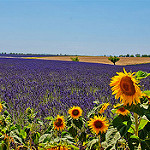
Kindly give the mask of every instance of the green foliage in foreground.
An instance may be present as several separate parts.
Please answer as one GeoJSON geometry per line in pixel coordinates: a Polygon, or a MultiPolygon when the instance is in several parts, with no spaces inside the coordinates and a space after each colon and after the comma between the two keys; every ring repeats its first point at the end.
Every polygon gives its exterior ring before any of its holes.
{"type": "Polygon", "coordinates": [[[116,62],[120,60],[120,58],[115,56],[113,56],[115,57],[112,56],[108,57],[108,61],[109,59],[112,63],[113,61],[114,66],[116,62]]]}
{"type": "MultiPolygon", "coordinates": [[[[133,150],[137,149],[148,150],[150,149],[150,129],[149,131],[150,123],[150,91],[146,91],[142,92],[146,94],[140,99],[142,102],[136,105],[126,106],[121,105],[111,110],[111,115],[112,119],[109,119],[109,129],[105,132],[96,134],[89,128],[88,124],[88,120],[81,116],[77,119],[72,118],[70,115],[65,118],[66,129],[59,131],[54,128],[54,124],[55,118],[51,117],[53,116],[46,117],[44,121],[36,118],[36,113],[30,107],[26,111],[26,117],[22,118],[25,125],[23,126],[15,123],[12,117],[7,110],[7,105],[3,100],[0,104],[1,104],[0,108],[2,108],[0,114],[0,150],[52,150],[53,146],[57,149],[61,146],[67,147],[64,150],[80,150],[78,149],[87,150],[98,150],[105,149],[103,150],[124,149],[128,149],[133,150]],[[123,107],[131,112],[128,115],[116,114],[116,110],[120,109],[123,107]]],[[[100,104],[98,100],[93,102],[95,104],[92,110],[88,113],[87,118],[92,118],[95,116],[106,116],[104,109],[104,104],[100,104]],[[103,112],[99,111],[103,109],[103,112]]],[[[140,71],[136,73],[137,79],[146,78],[150,74],[140,71]]]]}

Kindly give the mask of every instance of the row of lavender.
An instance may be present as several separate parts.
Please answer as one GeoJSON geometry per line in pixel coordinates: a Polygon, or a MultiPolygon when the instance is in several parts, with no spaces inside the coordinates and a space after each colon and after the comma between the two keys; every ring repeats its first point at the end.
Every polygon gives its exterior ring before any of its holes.
{"type": "MultiPolygon", "coordinates": [[[[83,109],[84,115],[93,108],[93,101],[96,100],[100,101],[100,103],[107,102],[109,101],[112,104],[116,103],[111,91],[109,84],[111,77],[115,75],[117,71],[118,72],[122,72],[124,66],[117,66],[101,64],[74,62],[57,61],[39,60],[17,59],[12,59],[0,58],[0,95],[2,100],[6,101],[9,106],[9,111],[13,116],[16,121],[21,116],[23,117],[25,109],[29,107],[34,108],[35,111],[38,112],[38,117],[42,118],[50,115],[55,116],[59,113],[60,114],[65,115],[70,107],[74,105],[79,106],[83,109]]],[[[131,70],[136,71],[142,70],[143,71],[150,72],[150,64],[144,64],[138,65],[125,66],[127,72],[131,70]]],[[[150,90],[150,78],[145,78],[147,79],[143,79],[141,85],[145,85],[141,88],[145,89],[150,90]]],[[[110,117],[109,114],[111,108],[109,108],[107,112],[107,116],[110,117]]]]}

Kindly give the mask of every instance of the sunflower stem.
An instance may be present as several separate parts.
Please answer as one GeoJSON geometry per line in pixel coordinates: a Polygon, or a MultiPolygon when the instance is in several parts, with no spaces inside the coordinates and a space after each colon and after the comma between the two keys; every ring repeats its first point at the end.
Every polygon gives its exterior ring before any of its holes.
{"type": "Polygon", "coordinates": [[[10,141],[8,136],[7,141],[8,141],[7,150],[10,150],[10,141]]]}
{"type": "Polygon", "coordinates": [[[98,141],[99,145],[98,150],[101,150],[101,139],[100,135],[98,136],[99,140],[98,141]]]}
{"type": "Polygon", "coordinates": [[[139,125],[138,120],[138,116],[135,112],[134,114],[135,122],[135,136],[138,136],[138,127],[139,125]]]}

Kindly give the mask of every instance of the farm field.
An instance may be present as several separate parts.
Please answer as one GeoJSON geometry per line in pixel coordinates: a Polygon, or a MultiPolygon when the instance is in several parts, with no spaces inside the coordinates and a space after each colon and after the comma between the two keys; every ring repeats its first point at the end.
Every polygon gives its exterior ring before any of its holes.
{"type": "MultiPolygon", "coordinates": [[[[131,65],[135,64],[150,63],[150,57],[120,57],[120,60],[115,64],[118,65],[131,65]]],[[[114,64],[108,60],[108,57],[100,56],[78,56],[80,62],[98,63],[107,64],[114,64]]],[[[34,58],[38,59],[51,60],[69,61],[71,61],[71,59],[69,58],[74,57],[76,56],[53,56],[51,57],[28,57],[29,59],[33,58],[34,60],[34,58]]]]}
{"type": "MultiPolygon", "coordinates": [[[[70,61],[64,61],[36,59],[0,58],[0,92],[1,100],[6,102],[8,105],[8,111],[12,116],[15,123],[21,125],[22,127],[25,125],[26,109],[29,108],[33,109],[37,113],[35,118],[40,118],[44,122],[45,122],[44,118],[49,116],[56,117],[58,114],[67,117],[69,108],[75,106],[79,106],[83,111],[83,115],[85,119],[89,119],[87,116],[89,111],[93,109],[94,105],[94,101],[98,101],[101,104],[109,102],[109,107],[105,111],[105,115],[111,122],[113,115],[111,111],[114,105],[119,102],[112,94],[111,87],[109,86],[111,78],[116,75],[116,72],[123,72],[123,66],[127,72],[136,72],[140,70],[147,72],[150,72],[150,63],[145,64],[129,65],[125,66],[96,63],[76,62],[70,61]]],[[[150,90],[150,77],[141,80],[140,84],[141,86],[141,90],[150,90]]]]}
{"type": "MultiPolygon", "coordinates": [[[[28,59],[9,59],[5,58],[0,60],[1,65],[0,68],[0,80],[1,86],[0,92],[1,98],[7,102],[11,109],[11,113],[14,114],[14,117],[18,117],[18,115],[23,114],[26,108],[30,106],[31,107],[38,111],[38,116],[42,117],[50,115],[55,115],[58,113],[62,113],[67,114],[68,108],[74,105],[78,105],[84,110],[84,114],[93,107],[93,101],[96,100],[100,101],[101,103],[110,101],[111,105],[115,103],[115,100],[110,89],[109,85],[111,77],[117,73],[123,71],[123,66],[115,66],[106,64],[90,63],[59,61],[44,60],[28,59]]],[[[128,71],[132,70],[132,72],[140,70],[150,72],[150,64],[143,64],[139,65],[133,65],[125,66],[126,70],[128,71]]],[[[144,84],[144,89],[150,89],[149,82],[150,84],[150,78],[145,78],[141,84],[144,84]]]]}

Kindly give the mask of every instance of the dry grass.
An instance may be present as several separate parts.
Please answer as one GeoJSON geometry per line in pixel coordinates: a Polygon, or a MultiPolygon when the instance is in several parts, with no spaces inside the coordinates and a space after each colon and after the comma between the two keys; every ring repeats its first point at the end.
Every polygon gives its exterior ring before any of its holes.
{"type": "MultiPolygon", "coordinates": [[[[117,63],[116,61],[116,65],[130,65],[135,64],[150,63],[150,57],[120,57],[120,59],[117,63]]],[[[78,56],[80,62],[86,62],[97,63],[110,64],[114,64],[108,60],[108,57],[100,56],[78,56]]],[[[76,57],[74,56],[54,56],[56,57],[52,56],[54,57],[36,57],[36,59],[53,60],[67,61],[71,61],[71,57],[76,57]]],[[[35,59],[34,57],[27,57],[30,59],[35,59]]]]}

